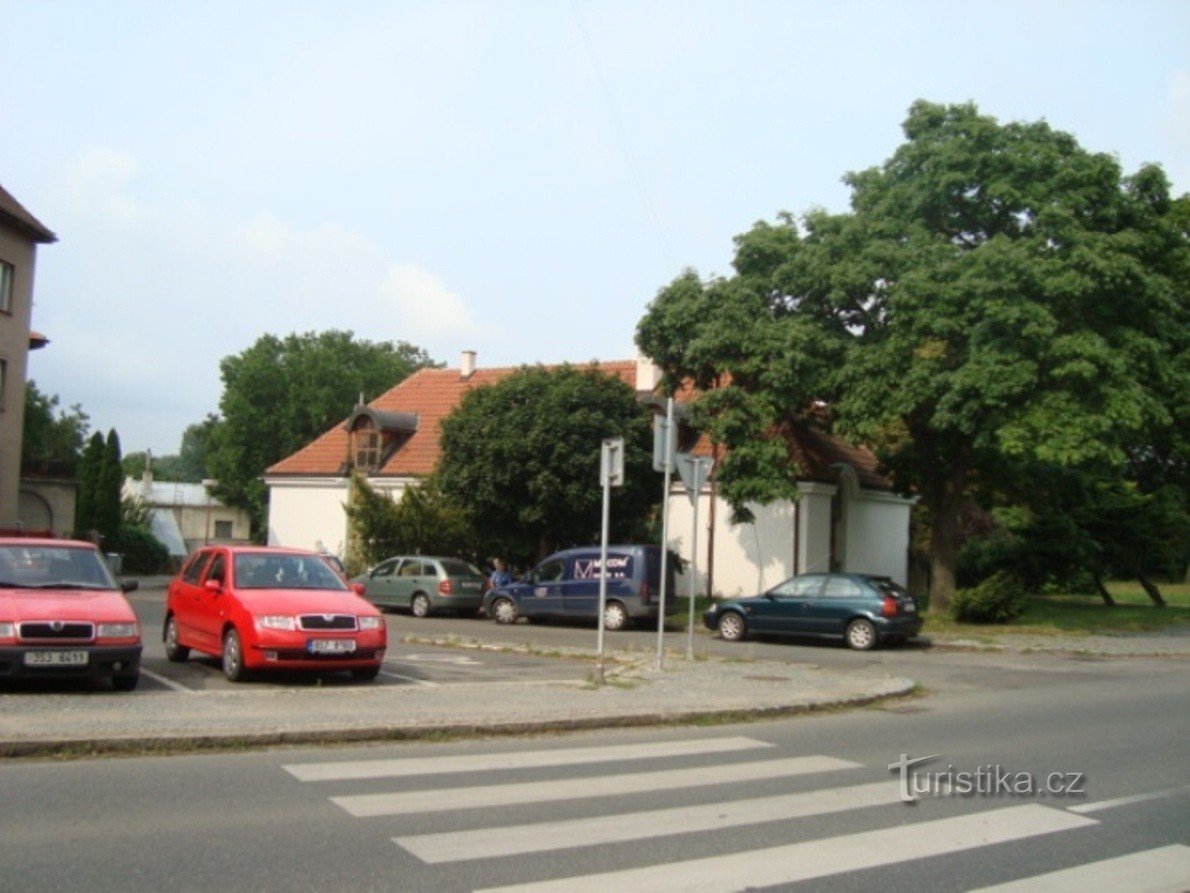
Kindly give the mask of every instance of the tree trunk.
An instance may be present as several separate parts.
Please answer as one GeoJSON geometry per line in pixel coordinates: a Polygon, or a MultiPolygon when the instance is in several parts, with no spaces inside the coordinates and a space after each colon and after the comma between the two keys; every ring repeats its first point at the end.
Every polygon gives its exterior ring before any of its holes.
{"type": "Polygon", "coordinates": [[[1116,602],[1104,585],[1102,578],[1098,572],[1093,572],[1092,577],[1094,585],[1106,606],[1112,607],[1116,607],[1116,602]]]}
{"type": "Polygon", "coordinates": [[[1161,594],[1157,586],[1143,575],[1138,575],[1138,579],[1145,591],[1156,606],[1161,607],[1166,607],[1167,603],[1161,594]]]}
{"type": "Polygon", "coordinates": [[[931,529],[931,540],[929,557],[930,565],[930,611],[940,611],[947,609],[955,592],[958,514],[957,509],[948,507],[946,500],[935,508],[931,529]]]}

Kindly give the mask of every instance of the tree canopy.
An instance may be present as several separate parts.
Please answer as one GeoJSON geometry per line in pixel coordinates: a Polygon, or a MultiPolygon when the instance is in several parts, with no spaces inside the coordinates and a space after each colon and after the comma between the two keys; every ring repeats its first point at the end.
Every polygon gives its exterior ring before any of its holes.
{"type": "Polygon", "coordinates": [[[73,470],[77,465],[87,442],[90,426],[89,418],[78,403],[62,410],[58,395],[42,394],[32,379],[26,383],[22,449],[22,463],[57,463],[73,470]]]}
{"type": "Polygon", "coordinates": [[[648,412],[637,402],[632,387],[594,367],[525,367],[493,385],[469,391],[455,411],[442,424],[442,457],[437,471],[442,491],[469,510],[474,528],[491,555],[501,555],[523,563],[564,545],[592,543],[600,538],[602,491],[598,482],[602,439],[622,436],[625,441],[625,486],[613,490],[611,521],[612,538],[629,539],[639,536],[651,506],[660,498],[659,481],[651,471],[651,438],[648,412]]]}
{"type": "Polygon", "coordinates": [[[351,331],[292,334],[282,338],[265,334],[241,354],[225,357],[219,364],[224,388],[220,403],[221,422],[202,431],[202,443],[207,446],[206,473],[220,482],[216,494],[229,504],[249,510],[256,534],[264,528],[266,492],[260,477],[267,467],[287,456],[347,416],[362,394],[368,399],[393,387],[417,369],[434,364],[423,350],[405,342],[374,342],[356,339],[351,331]]]}
{"type": "Polygon", "coordinates": [[[729,450],[719,471],[720,492],[734,505],[796,496],[796,472],[780,432],[818,400],[828,403],[837,432],[873,448],[900,489],[918,494],[930,518],[931,595],[942,604],[953,591],[958,517],[964,500],[1005,472],[1033,462],[1123,475],[1131,447],[1150,457],[1185,447],[1172,433],[1187,417],[1187,285],[1190,279],[1183,212],[1160,169],[1149,165],[1126,177],[1113,157],[1081,149],[1074,138],[1041,122],[1001,124],[969,104],[948,106],[918,101],[903,124],[906,140],[884,164],[844,177],[851,190],[851,211],[835,214],[819,209],[757,225],[736,239],[735,275],[704,281],[689,271],[661,290],[638,325],[637,344],[663,367],[671,384],[685,378],[708,390],[695,416],[729,450]]]}

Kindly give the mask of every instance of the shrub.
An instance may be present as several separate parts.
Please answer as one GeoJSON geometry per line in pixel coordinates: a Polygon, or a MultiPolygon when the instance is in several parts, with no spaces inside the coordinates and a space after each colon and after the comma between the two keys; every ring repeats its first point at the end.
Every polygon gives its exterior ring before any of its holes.
{"type": "Polygon", "coordinates": [[[951,602],[951,614],[956,621],[970,623],[1006,623],[1021,615],[1026,605],[1027,594],[1019,582],[1012,575],[999,571],[973,587],[958,590],[951,602]]]}
{"type": "Polygon", "coordinates": [[[123,554],[123,563],[122,572],[126,574],[152,574],[160,572],[167,567],[169,560],[168,549],[145,528],[132,526],[122,528],[113,542],[105,544],[105,550],[123,554]]]}

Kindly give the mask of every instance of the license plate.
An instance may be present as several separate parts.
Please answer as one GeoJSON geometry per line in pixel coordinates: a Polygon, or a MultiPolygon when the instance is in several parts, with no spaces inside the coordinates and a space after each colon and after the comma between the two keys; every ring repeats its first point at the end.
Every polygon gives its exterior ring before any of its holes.
{"type": "Polygon", "coordinates": [[[86,666],[89,661],[89,653],[84,650],[65,650],[61,651],[30,651],[24,653],[24,665],[31,667],[60,666],[86,666]]]}
{"type": "Polygon", "coordinates": [[[916,613],[916,605],[911,602],[904,604],[904,609],[906,613],[916,613]]]}
{"type": "Polygon", "coordinates": [[[312,654],[336,654],[351,653],[356,650],[356,641],[349,639],[312,639],[307,642],[307,651],[312,654]]]}

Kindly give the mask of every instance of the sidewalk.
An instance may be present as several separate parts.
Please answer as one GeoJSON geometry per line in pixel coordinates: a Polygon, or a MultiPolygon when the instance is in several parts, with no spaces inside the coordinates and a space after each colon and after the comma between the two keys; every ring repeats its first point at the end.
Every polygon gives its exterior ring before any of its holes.
{"type": "Polygon", "coordinates": [[[148,753],[209,748],[520,734],[592,728],[638,726],[776,716],[872,702],[913,692],[914,683],[907,678],[875,675],[867,677],[845,676],[798,664],[674,660],[662,671],[625,655],[625,663],[608,664],[607,684],[595,687],[588,681],[592,663],[559,660],[559,683],[506,682],[445,684],[438,687],[344,684],[296,689],[281,682],[274,688],[255,688],[239,691],[65,694],[39,692],[0,695],[0,757],[104,753],[148,753]]]}

